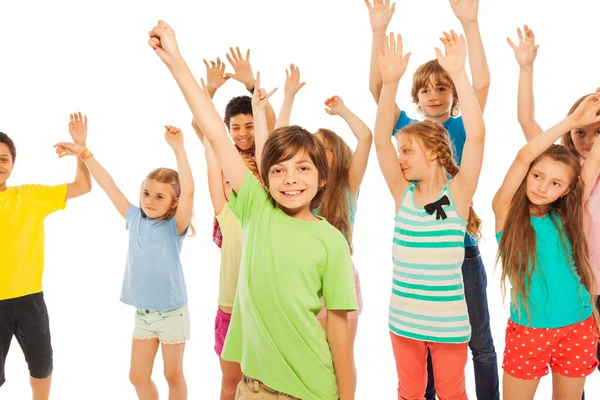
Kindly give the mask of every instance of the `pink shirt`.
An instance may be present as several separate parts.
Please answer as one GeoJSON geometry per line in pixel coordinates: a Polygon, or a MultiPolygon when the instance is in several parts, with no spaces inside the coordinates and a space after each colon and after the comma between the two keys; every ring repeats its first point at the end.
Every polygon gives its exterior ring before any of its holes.
{"type": "Polygon", "coordinates": [[[600,294],[600,175],[599,175],[589,196],[585,205],[584,225],[588,240],[588,244],[590,255],[590,259],[595,275],[597,283],[597,292],[594,294],[600,294]]]}

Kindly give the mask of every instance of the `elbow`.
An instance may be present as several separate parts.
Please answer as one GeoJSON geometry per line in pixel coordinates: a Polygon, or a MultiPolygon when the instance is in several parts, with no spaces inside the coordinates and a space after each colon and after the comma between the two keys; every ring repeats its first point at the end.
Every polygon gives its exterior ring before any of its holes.
{"type": "Polygon", "coordinates": [[[376,103],[380,102],[379,101],[381,91],[382,87],[380,84],[370,84],[369,87],[370,93],[371,91],[372,96],[376,103]]]}

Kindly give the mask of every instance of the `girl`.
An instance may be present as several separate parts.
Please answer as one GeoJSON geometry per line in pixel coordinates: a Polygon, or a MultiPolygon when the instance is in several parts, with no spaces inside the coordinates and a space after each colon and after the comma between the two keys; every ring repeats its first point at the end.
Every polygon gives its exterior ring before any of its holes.
{"type": "MultiPolygon", "coordinates": [[[[209,141],[203,135],[194,119],[193,126],[199,138],[204,145],[207,167],[209,190],[214,209],[215,216],[219,223],[223,238],[222,243],[218,306],[217,314],[215,320],[215,344],[214,348],[219,358],[222,373],[221,394],[220,400],[234,400],[236,388],[242,377],[242,373],[238,362],[230,362],[221,358],[224,343],[230,324],[237,284],[242,252],[242,229],[239,220],[230,210],[228,204],[232,188],[227,178],[220,168],[209,141]]],[[[259,175],[254,159],[248,156],[242,156],[249,170],[259,179],[259,175]]]]}
{"type": "MultiPolygon", "coordinates": [[[[372,133],[365,123],[346,107],[342,99],[338,96],[333,96],[325,101],[325,110],[328,114],[341,116],[348,124],[358,141],[355,152],[352,151],[342,138],[332,131],[327,129],[320,129],[314,134],[323,144],[327,153],[329,172],[328,181],[321,206],[313,210],[314,213],[323,217],[331,224],[343,233],[353,253],[352,241],[357,199],[360,185],[365,173],[372,141],[372,133]]],[[[283,105],[279,116],[277,126],[288,126],[293,102],[296,94],[305,83],[300,83],[300,76],[299,69],[292,64],[289,73],[286,69],[286,78],[283,105]]],[[[355,287],[359,309],[348,314],[351,344],[353,348],[357,330],[358,318],[362,311],[362,298],[359,279],[357,271],[354,267],[355,287]]],[[[324,307],[317,317],[325,330],[327,311],[324,307]]]]}
{"type": "Polygon", "coordinates": [[[422,399],[427,385],[426,360],[429,349],[435,377],[435,389],[441,399],[466,399],[464,370],[467,360],[467,344],[471,333],[461,271],[464,255],[464,237],[466,229],[473,234],[479,234],[479,223],[469,207],[478,182],[483,156],[485,128],[480,108],[465,71],[466,48],[465,39],[452,31],[441,39],[445,46],[445,56],[436,48],[437,59],[454,83],[462,104],[464,125],[467,133],[460,172],[453,159],[447,130],[439,124],[429,121],[414,123],[402,129],[398,135],[398,156],[389,135],[394,123],[394,103],[399,81],[406,69],[409,55],[402,56],[401,38],[390,34],[378,59],[383,83],[375,127],[375,144],[379,164],[395,202],[396,225],[393,243],[394,276],[389,318],[390,334],[395,357],[399,381],[398,399],[422,399]],[[447,173],[454,177],[448,180],[447,173]]]}
{"type": "MultiPolygon", "coordinates": [[[[514,51],[516,59],[520,67],[518,94],[518,119],[527,140],[531,140],[542,133],[542,129],[535,119],[533,85],[533,68],[539,46],[535,44],[535,36],[533,31],[525,24],[523,32],[519,27],[517,31],[519,40],[517,47],[508,37],[507,41],[514,51]]],[[[580,125],[569,131],[565,131],[561,137],[561,141],[564,146],[577,152],[581,164],[586,160],[590,151],[600,134],[600,121],[587,125],[580,125]]],[[[590,194],[585,203],[584,230],[590,244],[600,243],[600,176],[598,176],[593,184],[590,194]]],[[[595,276],[597,286],[592,290],[592,294],[600,294],[600,246],[588,245],[589,256],[595,276]]],[[[587,96],[578,99],[566,114],[570,116],[587,96]]],[[[596,352],[600,358],[600,343],[596,352]]],[[[600,308],[600,299],[596,306],[600,308]]]]}
{"type": "Polygon", "coordinates": [[[187,387],[183,372],[183,355],[186,342],[189,338],[189,317],[185,282],[180,257],[183,240],[189,228],[192,215],[194,187],[193,178],[183,144],[183,134],[178,128],[166,126],[165,140],[174,151],[179,172],[166,168],[154,169],[143,182],[140,197],[140,206],[136,207],[127,200],[108,173],[88,149],[78,144],[63,142],[56,145],[58,156],[77,155],[86,165],[94,179],[106,193],[118,211],[126,220],[129,233],[129,246],[121,296],[121,302],[136,307],[135,326],[133,335],[130,374],[130,379],[136,390],[139,399],[158,399],[158,391],[151,378],[154,359],[160,342],[162,349],[165,377],[169,386],[169,399],[187,399],[187,387]]]}
{"type": "Polygon", "coordinates": [[[592,299],[595,281],[588,256],[587,242],[583,226],[583,205],[590,193],[600,169],[600,140],[595,143],[582,167],[574,150],[553,144],[566,131],[599,122],[600,94],[586,97],[572,114],[546,132],[535,137],[518,153],[493,201],[499,247],[498,256],[502,258],[502,281],[509,279],[511,286],[511,312],[506,333],[506,344],[503,363],[504,375],[503,389],[505,399],[533,399],[540,378],[548,373],[548,363],[553,373],[553,398],[568,399],[581,399],[585,379],[598,365],[596,354],[598,332],[592,299]]]}
{"type": "Polygon", "coordinates": [[[222,355],[224,360],[240,362],[243,376],[236,393],[236,399],[257,398],[266,399],[291,398],[334,400],[354,399],[355,386],[347,323],[347,312],[357,309],[349,248],[342,234],[322,218],[314,216],[310,211],[321,202],[328,171],[327,158],[322,144],[306,130],[296,126],[275,130],[265,142],[267,133],[264,107],[269,96],[261,88],[257,78],[258,97],[260,113],[254,117],[257,152],[263,155],[258,165],[264,186],[248,171],[239,154],[228,139],[223,125],[205,88],[200,88],[179,52],[173,30],[162,20],[150,33],[149,44],[168,67],[183,93],[200,128],[210,143],[224,172],[229,179],[233,190],[228,207],[240,220],[244,234],[243,254],[233,314],[222,355]],[[326,335],[315,318],[321,307],[321,294],[329,311],[326,335]]]}

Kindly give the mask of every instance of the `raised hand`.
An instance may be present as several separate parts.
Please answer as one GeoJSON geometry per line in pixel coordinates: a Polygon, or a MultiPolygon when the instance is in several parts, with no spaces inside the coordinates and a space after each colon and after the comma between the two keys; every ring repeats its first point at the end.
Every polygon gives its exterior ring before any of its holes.
{"type": "Polygon", "coordinates": [[[76,113],[70,114],[69,131],[71,137],[75,143],[81,145],[85,147],[86,143],[87,133],[87,116],[81,114],[81,111],[76,113]]]}
{"type": "Polygon", "coordinates": [[[165,125],[165,139],[171,148],[176,149],[183,147],[183,136],[182,132],[179,128],[169,125],[165,125]]]}
{"type": "Polygon", "coordinates": [[[79,156],[86,151],[86,146],[81,144],[76,143],[64,142],[59,142],[52,147],[54,147],[59,158],[66,156],[71,155],[79,156]]]}
{"type": "Polygon", "coordinates": [[[220,88],[230,77],[224,75],[225,67],[225,63],[221,62],[218,57],[216,63],[211,60],[210,64],[205,60],[203,60],[207,70],[207,86],[211,88],[216,89],[220,88]]]}
{"type": "Polygon", "coordinates": [[[150,38],[148,42],[162,61],[168,66],[177,61],[181,58],[174,32],[172,28],[164,21],[158,21],[158,23],[149,34],[150,38]]]}
{"type": "Polygon", "coordinates": [[[346,107],[342,99],[338,96],[335,96],[328,98],[325,102],[326,107],[325,110],[328,114],[333,115],[340,115],[340,114],[346,107]]]}
{"type": "Polygon", "coordinates": [[[478,10],[479,0],[450,0],[450,5],[455,15],[460,22],[464,24],[464,23],[473,22],[477,21],[478,10]]]}
{"type": "Polygon", "coordinates": [[[535,36],[533,31],[526,25],[524,27],[524,35],[520,28],[517,29],[519,44],[517,47],[507,36],[507,41],[513,50],[518,63],[522,67],[532,66],[536,58],[539,45],[535,45],[535,36]]]}
{"type": "Polygon", "coordinates": [[[576,109],[569,117],[574,126],[582,126],[594,124],[600,122],[600,115],[598,115],[600,112],[600,87],[596,92],[596,93],[585,98],[582,102],[576,109]]]}
{"type": "Polygon", "coordinates": [[[440,38],[445,47],[445,56],[437,47],[435,50],[438,62],[451,76],[454,74],[459,73],[465,70],[465,65],[467,50],[465,37],[461,34],[460,36],[451,29],[451,33],[444,32],[444,37],[440,38]]]}
{"type": "Polygon", "coordinates": [[[305,82],[300,83],[300,73],[299,68],[292,64],[290,66],[290,71],[286,70],[286,79],[284,89],[284,97],[291,97],[295,96],[300,89],[305,85],[305,82]]]}
{"type": "Polygon", "coordinates": [[[260,87],[260,72],[257,72],[255,83],[255,89],[252,98],[252,104],[253,108],[259,109],[264,109],[267,103],[270,96],[276,92],[278,88],[273,89],[269,94],[264,89],[260,87]]]}
{"type": "Polygon", "coordinates": [[[228,78],[232,78],[244,84],[247,89],[252,89],[255,85],[255,81],[249,59],[250,55],[250,49],[247,50],[246,59],[243,58],[239,47],[236,47],[236,51],[230,47],[231,55],[227,53],[226,57],[232,66],[235,72],[234,74],[228,73],[224,74],[228,78]]]}
{"type": "Polygon", "coordinates": [[[369,12],[370,22],[372,31],[380,31],[385,32],[390,22],[395,10],[395,3],[390,4],[390,0],[373,0],[375,4],[371,5],[371,0],[365,0],[365,4],[367,5],[369,12]]]}
{"type": "Polygon", "coordinates": [[[405,72],[411,53],[407,53],[406,55],[402,56],[402,40],[401,35],[394,36],[392,31],[385,40],[381,49],[378,49],[379,55],[379,66],[383,84],[384,83],[397,83],[405,72]]]}

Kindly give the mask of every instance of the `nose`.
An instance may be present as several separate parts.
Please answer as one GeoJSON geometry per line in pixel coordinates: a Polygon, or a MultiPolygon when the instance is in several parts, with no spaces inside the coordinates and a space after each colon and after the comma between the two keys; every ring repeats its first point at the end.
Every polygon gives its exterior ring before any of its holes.
{"type": "Polygon", "coordinates": [[[298,180],[294,171],[288,171],[285,176],[284,178],[284,182],[287,186],[288,185],[294,184],[298,182],[298,180]]]}
{"type": "Polygon", "coordinates": [[[540,192],[545,193],[547,192],[548,186],[548,182],[545,182],[545,181],[541,183],[538,188],[540,192]]]}
{"type": "Polygon", "coordinates": [[[241,137],[247,136],[248,133],[246,129],[245,128],[241,128],[239,132],[239,136],[243,136],[241,137]]]}

